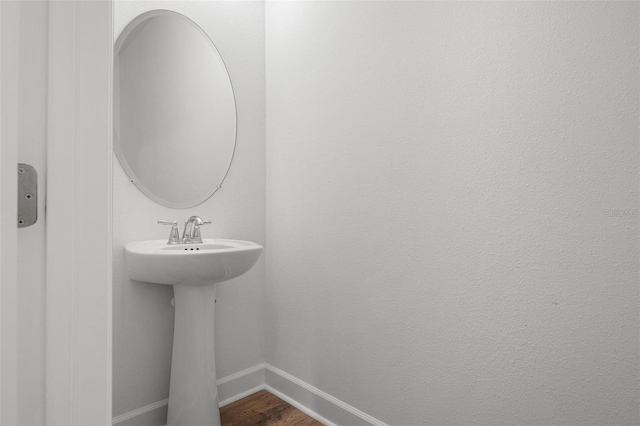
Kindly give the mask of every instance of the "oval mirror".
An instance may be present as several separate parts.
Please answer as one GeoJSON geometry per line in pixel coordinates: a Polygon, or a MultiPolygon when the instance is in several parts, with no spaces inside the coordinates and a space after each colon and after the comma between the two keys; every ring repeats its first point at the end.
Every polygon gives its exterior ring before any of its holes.
{"type": "Polygon", "coordinates": [[[177,208],[192,207],[205,201],[219,188],[229,169],[235,148],[236,134],[236,112],[234,96],[229,76],[223,61],[213,43],[199,26],[181,14],[165,10],[155,10],[140,15],[127,25],[116,42],[114,60],[114,148],[120,162],[132,182],[148,197],[165,206],[177,208]]]}

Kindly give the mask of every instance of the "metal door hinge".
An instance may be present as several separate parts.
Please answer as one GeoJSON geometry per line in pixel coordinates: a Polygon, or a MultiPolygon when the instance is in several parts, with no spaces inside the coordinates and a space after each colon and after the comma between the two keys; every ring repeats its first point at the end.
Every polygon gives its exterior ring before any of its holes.
{"type": "Polygon", "coordinates": [[[30,165],[19,162],[18,167],[18,221],[17,219],[18,228],[23,228],[33,225],[37,220],[37,171],[30,165]]]}

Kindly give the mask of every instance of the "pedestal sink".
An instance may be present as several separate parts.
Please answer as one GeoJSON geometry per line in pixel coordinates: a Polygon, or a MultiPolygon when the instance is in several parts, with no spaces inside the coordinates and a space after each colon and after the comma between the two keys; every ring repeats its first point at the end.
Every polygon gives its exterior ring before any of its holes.
{"type": "Polygon", "coordinates": [[[174,286],[175,308],[175,322],[167,426],[220,426],[214,352],[214,319],[216,283],[232,279],[245,273],[255,265],[263,249],[260,245],[246,241],[219,239],[212,240],[206,239],[202,243],[169,245],[165,240],[155,240],[130,243],[125,246],[127,268],[130,278],[134,280],[174,286]]]}

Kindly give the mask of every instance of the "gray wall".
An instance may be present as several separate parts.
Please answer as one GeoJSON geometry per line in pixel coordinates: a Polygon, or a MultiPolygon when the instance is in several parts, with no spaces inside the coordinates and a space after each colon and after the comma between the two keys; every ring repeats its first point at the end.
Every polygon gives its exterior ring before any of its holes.
{"type": "MultiPolygon", "coordinates": [[[[211,38],[226,63],[235,92],[238,114],[238,129],[237,146],[232,166],[223,188],[202,205],[189,209],[179,210],[162,207],[145,197],[127,178],[118,160],[114,158],[113,219],[114,238],[113,305],[113,415],[117,416],[168,397],[174,311],[169,302],[173,294],[172,287],[134,282],[128,279],[125,268],[123,247],[128,241],[167,238],[169,229],[155,224],[157,219],[185,220],[194,213],[214,223],[203,229],[204,238],[235,238],[265,244],[265,98],[264,3],[244,1],[225,2],[137,1],[116,1],[115,6],[115,34],[116,38],[129,21],[139,14],[151,9],[170,9],[183,14],[196,22],[211,38]]],[[[217,373],[220,378],[263,362],[264,356],[263,308],[264,290],[264,263],[262,259],[249,273],[237,279],[218,285],[216,319],[216,351],[217,373]]]]}
{"type": "Polygon", "coordinates": [[[639,3],[632,2],[267,2],[267,212],[266,361],[390,425],[517,424],[638,424],[638,294],[639,258],[638,121],[639,3]]]}

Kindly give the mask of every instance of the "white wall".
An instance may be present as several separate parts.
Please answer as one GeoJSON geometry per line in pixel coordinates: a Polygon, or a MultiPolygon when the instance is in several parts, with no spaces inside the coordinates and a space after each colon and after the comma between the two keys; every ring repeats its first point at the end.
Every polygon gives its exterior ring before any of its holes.
{"type": "Polygon", "coordinates": [[[638,126],[639,3],[633,2],[267,2],[267,212],[266,361],[390,425],[517,424],[638,424],[638,344],[639,209],[638,126]]]}
{"type": "MultiPolygon", "coordinates": [[[[129,21],[139,14],[151,9],[170,9],[183,14],[196,22],[211,38],[225,61],[235,92],[238,114],[238,136],[234,160],[222,189],[202,205],[189,209],[179,210],[162,207],[148,199],[130,183],[118,161],[114,159],[113,227],[114,231],[113,394],[113,415],[117,416],[168,397],[174,312],[169,302],[173,294],[171,287],[129,281],[125,270],[123,247],[127,242],[148,239],[168,238],[169,228],[156,225],[156,219],[185,220],[194,213],[214,223],[203,229],[203,237],[243,239],[265,244],[265,141],[264,4],[260,2],[245,2],[117,1],[115,7],[115,34],[116,38],[129,21]]],[[[264,263],[262,259],[249,273],[233,281],[219,284],[216,313],[216,360],[218,377],[223,377],[263,362],[264,356],[263,309],[264,263]]]]}

